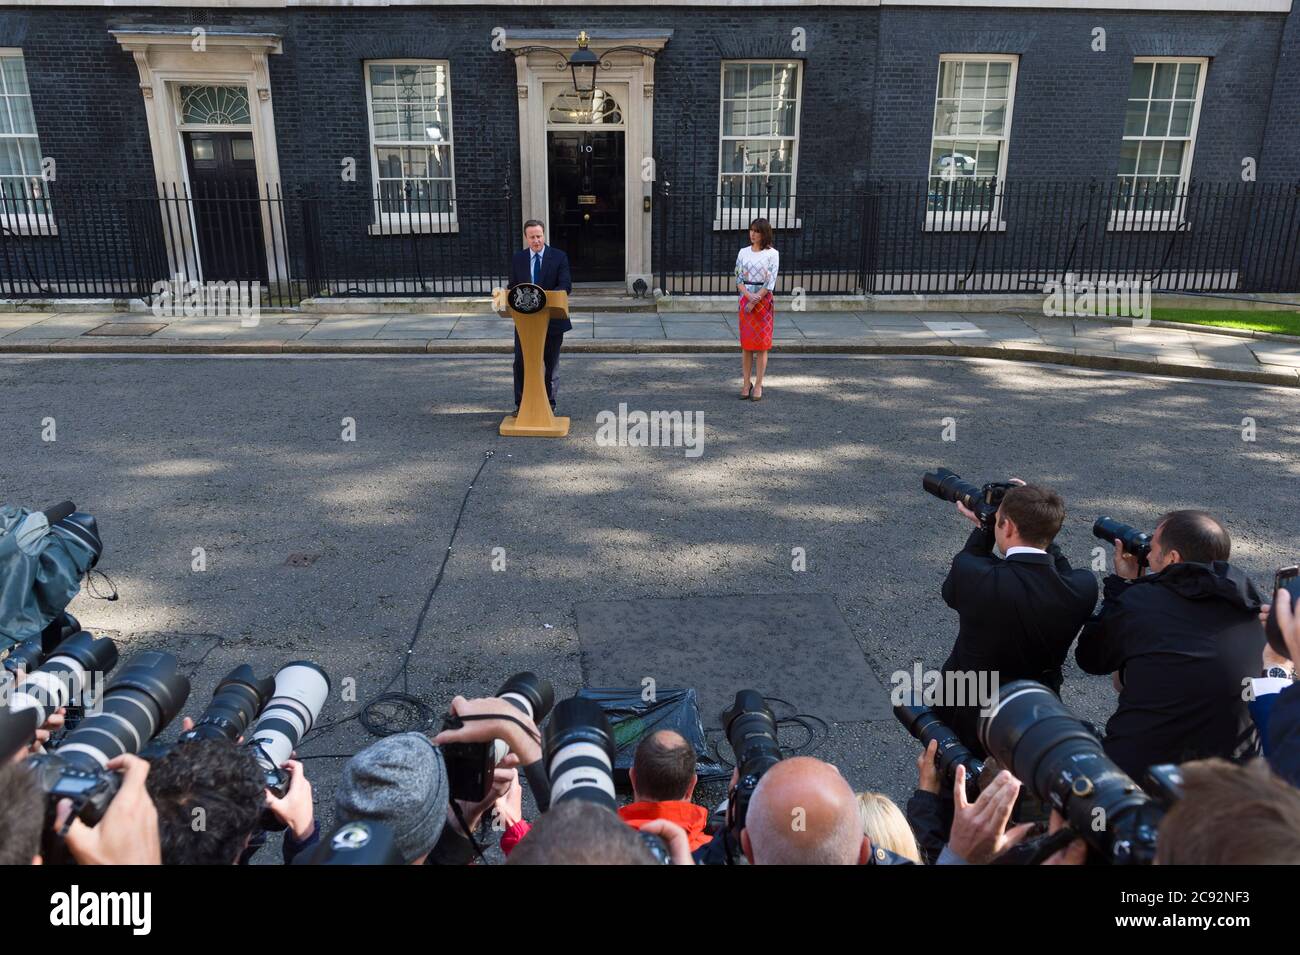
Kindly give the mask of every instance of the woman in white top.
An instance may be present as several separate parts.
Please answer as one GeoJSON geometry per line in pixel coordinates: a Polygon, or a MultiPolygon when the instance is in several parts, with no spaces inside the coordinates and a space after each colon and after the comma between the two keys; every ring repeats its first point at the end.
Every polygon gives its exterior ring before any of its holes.
{"type": "Polygon", "coordinates": [[[738,292],[738,323],[742,357],[743,383],[739,398],[761,401],[764,375],[773,334],[774,308],[774,290],[779,267],[779,253],[772,247],[773,231],[767,219],[757,218],[749,225],[750,246],[741,249],[736,260],[735,273],[738,292]],[[755,366],[756,379],[750,382],[751,357],[755,366]]]}

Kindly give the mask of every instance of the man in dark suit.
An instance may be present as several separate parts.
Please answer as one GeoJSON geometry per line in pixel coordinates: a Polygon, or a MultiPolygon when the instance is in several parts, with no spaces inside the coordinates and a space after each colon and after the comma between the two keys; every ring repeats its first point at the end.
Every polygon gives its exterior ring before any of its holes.
{"type": "MultiPolygon", "coordinates": [[[[509,284],[532,283],[546,290],[573,291],[568,257],[564,252],[546,244],[544,222],[530,218],[525,224],[524,231],[527,247],[514,253],[511,264],[509,284]]],[[[555,374],[564,333],[572,328],[572,322],[567,317],[550,319],[544,349],[545,384],[552,410],[556,410],[556,389],[555,374]]],[[[520,341],[516,331],[514,342],[514,395],[516,414],[522,397],[524,378],[524,360],[520,341]]]]}
{"type": "MultiPolygon", "coordinates": [[[[956,555],[941,592],[946,603],[960,614],[959,635],[943,668],[944,673],[996,673],[997,687],[1019,679],[1037,680],[1059,694],[1063,679],[1061,668],[1077,633],[1090,616],[1098,597],[1098,582],[1089,570],[1074,570],[1054,542],[1065,517],[1064,503],[1055,490],[1016,482],[1003,499],[990,532],[985,530],[971,511],[958,502],[958,509],[977,525],[962,551],[956,555]],[[995,541],[1004,556],[1000,559],[991,552],[995,541]]],[[[946,700],[936,713],[951,725],[969,748],[983,756],[977,737],[979,707],[995,705],[994,701],[946,700]]]]}

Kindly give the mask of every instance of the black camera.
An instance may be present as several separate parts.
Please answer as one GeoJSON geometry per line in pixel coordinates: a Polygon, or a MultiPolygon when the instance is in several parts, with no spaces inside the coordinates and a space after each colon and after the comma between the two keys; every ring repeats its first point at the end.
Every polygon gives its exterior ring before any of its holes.
{"type": "MultiPolygon", "coordinates": [[[[331,684],[328,676],[322,668],[312,662],[298,661],[284,665],[275,675],[273,694],[262,709],[244,744],[248,749],[263,773],[265,786],[279,799],[286,795],[291,779],[289,772],[283,768],[300,740],[314,725],[328,697],[331,684]]],[[[263,812],[260,825],[266,831],[280,831],[286,827],[268,808],[263,812]]],[[[250,705],[250,693],[258,691],[251,685],[239,689],[243,707],[250,705]]],[[[231,727],[227,726],[222,730],[212,730],[225,739],[231,727]]]]}
{"type": "MultiPolygon", "coordinates": [[[[495,740],[490,743],[450,743],[441,747],[448,775],[451,798],[473,803],[482,802],[491,788],[495,766],[508,754],[504,741],[495,740]]],[[[536,724],[544,720],[554,704],[554,692],[551,684],[529,671],[511,676],[495,694],[525,714],[536,724]]],[[[443,729],[454,729],[461,725],[459,718],[449,715],[443,721],[443,729]]]]}
{"type": "Polygon", "coordinates": [[[65,611],[46,626],[40,635],[11,646],[2,663],[3,669],[0,673],[0,689],[15,684],[21,676],[39,667],[62,642],[82,630],[76,618],[65,611]]]}
{"type": "MultiPolygon", "coordinates": [[[[46,798],[45,854],[54,861],[66,861],[66,852],[51,831],[61,799],[72,800],[71,816],[93,826],[100,820],[119,788],[120,776],[106,768],[111,759],[124,754],[135,754],[179,713],[189,693],[189,681],[178,669],[178,661],[173,655],[158,651],[145,651],[133,656],[90,707],[80,725],[65,736],[55,751],[30,757],[26,762],[46,798]]],[[[32,674],[19,688],[21,693],[45,668],[32,674]]],[[[53,663],[63,652],[62,647],[49,662],[53,663]]]]}
{"type": "Polygon", "coordinates": [[[893,713],[906,730],[926,748],[933,739],[939,741],[935,759],[941,778],[949,791],[954,784],[956,767],[964,765],[966,772],[965,786],[968,800],[973,802],[978,797],[986,764],[964,746],[955,732],[938,718],[930,707],[919,705],[894,705],[893,713]]]}
{"type": "Polygon", "coordinates": [[[1273,591],[1268,598],[1273,603],[1266,621],[1265,632],[1269,646],[1276,653],[1289,659],[1291,655],[1280,628],[1276,613],[1276,595],[1279,590],[1285,591],[1291,601],[1291,607],[1293,614],[1300,609],[1300,567],[1290,566],[1279,570],[1274,579],[1273,591]]]}
{"type": "Polygon", "coordinates": [[[749,802],[763,774],[783,758],[778,739],[775,717],[761,694],[755,690],[750,689],[738,691],[732,706],[721,714],[723,725],[736,760],[737,780],[735,787],[728,795],[727,827],[736,837],[744,827],[749,802]]]}
{"type": "Polygon", "coordinates": [[[932,495],[948,502],[960,502],[973,512],[986,532],[991,532],[995,522],[997,512],[1007,491],[1016,486],[1010,482],[991,482],[979,487],[964,480],[952,470],[940,467],[933,472],[923,473],[923,489],[932,495]]]}
{"type": "Polygon", "coordinates": [[[1140,568],[1148,568],[1152,539],[1152,535],[1141,531],[1136,528],[1118,521],[1112,518],[1103,516],[1097,519],[1094,523],[1092,532],[1095,537],[1112,545],[1118,539],[1124,552],[1137,559],[1140,568]]]}
{"type": "Polygon", "coordinates": [[[1055,808],[1101,858],[1115,865],[1148,864],[1154,859],[1157,831],[1164,810],[1107,756],[1094,729],[1071,713],[1049,688],[1033,681],[1019,680],[1002,686],[996,709],[980,719],[979,740],[989,754],[1010,771],[1041,800],[1055,808]]]}

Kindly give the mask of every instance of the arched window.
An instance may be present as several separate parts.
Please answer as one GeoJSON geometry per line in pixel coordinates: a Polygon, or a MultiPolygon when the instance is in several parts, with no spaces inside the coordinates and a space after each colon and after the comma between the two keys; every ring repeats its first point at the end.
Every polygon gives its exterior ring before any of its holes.
{"type": "Polygon", "coordinates": [[[227,86],[183,86],[179,87],[181,121],[183,125],[250,125],[250,118],[248,93],[245,87],[227,86]]]}
{"type": "Polygon", "coordinates": [[[588,95],[581,95],[572,89],[562,92],[555,97],[548,110],[548,123],[555,125],[621,125],[624,121],[621,107],[608,91],[598,88],[588,95]]]}

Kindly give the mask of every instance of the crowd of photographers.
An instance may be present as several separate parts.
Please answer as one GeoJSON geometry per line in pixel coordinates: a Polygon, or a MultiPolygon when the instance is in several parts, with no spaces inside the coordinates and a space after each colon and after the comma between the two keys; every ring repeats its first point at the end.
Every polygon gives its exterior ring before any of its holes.
{"type": "Polygon", "coordinates": [[[1151,536],[1104,517],[1093,532],[1114,547],[1114,572],[1098,585],[1092,571],[1073,569],[1054,542],[1066,514],[1056,493],[1018,481],[976,487],[943,469],[924,477],[926,491],[951,502],[975,527],[945,580],[941,595],[959,616],[958,636],[935,689],[895,703],[895,714],[919,743],[917,789],[902,809],[880,792],[856,792],[830,762],[782,753],[777,722],[759,691],[742,689],[721,719],[736,763],[724,802],[713,810],[695,802],[699,754],[690,741],[667,729],[640,738],[626,780],[632,801],[619,805],[615,734],[600,704],[582,694],[556,702],[550,684],[532,673],[515,674],[491,698],[454,698],[438,731],[386,735],[348,759],[332,797],[332,830],[321,833],[311,784],[295,750],[329,698],[330,679],[315,663],[291,662],[267,680],[240,666],[221,680],[209,705],[168,744],[160,735],[185,707],[190,685],[171,654],[145,650],[117,668],[117,647],[85,631],[64,608],[101,549],[94,521],[67,506],[42,513],[0,508],[0,564],[13,541],[36,563],[18,584],[41,595],[25,632],[0,663],[0,864],[245,864],[277,832],[285,864],[470,864],[497,845],[510,864],[1256,864],[1300,861],[1300,698],[1291,661],[1300,659],[1300,576],[1293,567],[1278,572],[1271,606],[1230,559],[1229,533],[1208,513],[1178,510],[1162,517],[1151,536]],[[1080,670],[1110,676],[1119,698],[1104,729],[1078,718],[1059,700],[1071,648],[1080,670]],[[983,686],[972,674],[995,674],[994,699],[952,693],[952,688],[983,686]],[[525,787],[537,809],[525,819],[525,787]]]}

